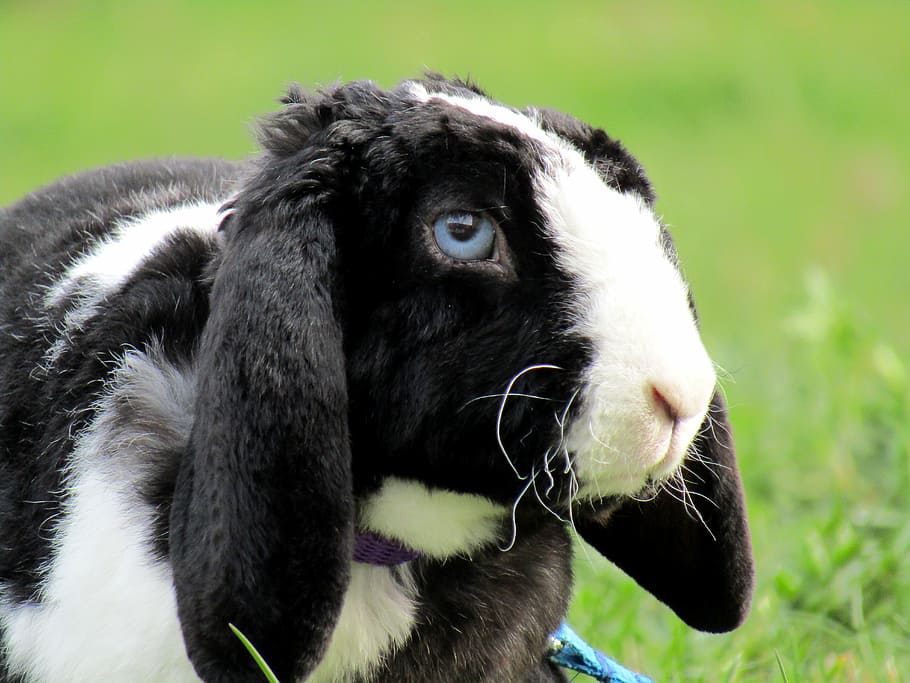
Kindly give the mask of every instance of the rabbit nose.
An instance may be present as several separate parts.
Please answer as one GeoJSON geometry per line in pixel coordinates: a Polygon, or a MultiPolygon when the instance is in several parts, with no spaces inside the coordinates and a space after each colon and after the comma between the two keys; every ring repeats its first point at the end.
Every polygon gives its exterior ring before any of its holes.
{"type": "Polygon", "coordinates": [[[670,392],[661,388],[655,384],[651,384],[651,395],[654,411],[658,416],[666,418],[670,422],[675,424],[679,417],[679,411],[672,399],[668,397],[670,392]]]}
{"type": "Polygon", "coordinates": [[[687,390],[681,386],[675,387],[673,382],[653,380],[646,385],[650,390],[652,410],[655,416],[667,420],[674,425],[692,418],[702,416],[711,393],[707,384],[707,376],[697,383],[690,378],[693,385],[687,390]]]}

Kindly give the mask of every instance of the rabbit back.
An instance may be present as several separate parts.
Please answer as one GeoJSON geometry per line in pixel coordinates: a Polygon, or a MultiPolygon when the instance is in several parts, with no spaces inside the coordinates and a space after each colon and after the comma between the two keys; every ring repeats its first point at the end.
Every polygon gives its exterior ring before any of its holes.
{"type": "Polygon", "coordinates": [[[132,676],[111,669],[111,662],[127,662],[142,652],[162,680],[197,680],[187,661],[180,635],[167,556],[167,521],[177,464],[192,422],[195,380],[190,357],[206,315],[208,269],[217,252],[215,233],[220,209],[240,168],[220,161],[171,161],[118,166],[63,180],[0,212],[0,383],[0,584],[0,621],[10,669],[32,680],[97,680],[132,676]],[[144,628],[136,630],[137,615],[143,615],[144,628]]]}

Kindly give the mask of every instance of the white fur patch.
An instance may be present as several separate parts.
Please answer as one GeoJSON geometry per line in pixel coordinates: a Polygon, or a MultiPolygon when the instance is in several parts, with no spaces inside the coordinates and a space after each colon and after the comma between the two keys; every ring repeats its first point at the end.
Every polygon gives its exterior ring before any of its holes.
{"type": "Polygon", "coordinates": [[[424,86],[418,83],[409,83],[409,90],[410,94],[422,103],[432,100],[442,101],[478,116],[492,120],[515,129],[527,137],[541,143],[547,148],[560,152],[570,150],[569,145],[559,137],[543,129],[539,123],[525,114],[477,95],[472,97],[453,95],[445,93],[429,93],[424,86]]]}
{"type": "Polygon", "coordinates": [[[466,554],[497,541],[502,533],[502,524],[509,514],[506,509],[481,496],[427,488],[418,482],[389,478],[383,484],[380,490],[364,503],[361,510],[359,523],[362,528],[396,540],[427,556],[439,559],[466,554]]]}
{"type": "Polygon", "coordinates": [[[407,565],[393,568],[354,563],[352,567],[351,581],[348,587],[340,616],[323,659],[313,674],[305,680],[314,683],[344,683],[366,673],[407,641],[415,624],[417,590],[407,565]]]}
{"type": "Polygon", "coordinates": [[[661,479],[676,470],[703,420],[716,383],[714,368],[703,346],[688,303],[688,289],[660,243],[660,226],[654,215],[637,195],[620,193],[609,187],[578,155],[553,173],[541,174],[537,180],[551,236],[558,246],[557,259],[562,268],[576,279],[578,293],[573,332],[593,342],[594,358],[586,374],[582,414],[569,426],[566,436],[567,449],[576,455],[575,466],[583,497],[636,493],[651,478],[661,479]],[[672,414],[655,397],[655,390],[664,398],[672,414]]]}
{"type": "Polygon", "coordinates": [[[73,683],[85,681],[126,680],[142,683],[198,681],[186,656],[176,612],[176,603],[168,566],[152,563],[140,528],[134,525],[128,499],[116,492],[117,483],[95,472],[81,476],[75,482],[75,495],[60,526],[55,559],[39,604],[4,606],[1,616],[5,632],[4,646],[12,672],[25,674],[27,681],[38,683],[73,683]]]}
{"type": "Polygon", "coordinates": [[[68,297],[73,297],[77,303],[66,312],[58,337],[45,354],[42,363],[47,368],[52,367],[68,347],[70,335],[81,329],[88,320],[97,313],[105,297],[122,286],[167,237],[181,230],[188,230],[214,238],[222,217],[219,211],[222,203],[194,203],[167,209],[159,210],[122,222],[91,251],[74,260],[54,286],[49,289],[44,298],[45,308],[50,309],[59,305],[68,297]]]}
{"type": "Polygon", "coordinates": [[[138,683],[198,682],[186,655],[178,620],[170,567],[165,563],[151,560],[149,545],[153,510],[138,503],[135,486],[145,448],[162,436],[123,426],[114,419],[113,400],[125,395],[136,401],[135,410],[155,410],[154,422],[170,421],[176,431],[163,436],[167,440],[183,438],[181,425],[191,423],[193,380],[159,360],[151,362],[144,353],[130,352],[116,372],[105,396],[97,403],[98,418],[78,437],[67,481],[71,494],[54,530],[53,559],[46,571],[40,603],[23,605],[2,604],[0,616],[5,633],[4,646],[11,670],[33,683],[73,683],[85,681],[126,680],[138,683]]]}

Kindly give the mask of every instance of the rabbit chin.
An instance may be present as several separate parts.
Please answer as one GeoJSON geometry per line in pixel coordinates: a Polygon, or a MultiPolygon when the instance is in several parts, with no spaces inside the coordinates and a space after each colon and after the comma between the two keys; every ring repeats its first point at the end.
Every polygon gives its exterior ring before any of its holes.
{"type": "Polygon", "coordinates": [[[610,496],[630,496],[640,492],[648,485],[657,484],[670,478],[679,470],[704,419],[704,413],[689,418],[672,421],[640,413],[627,415],[610,420],[611,430],[598,431],[594,420],[577,422],[568,432],[566,442],[567,451],[574,454],[574,467],[579,486],[576,500],[587,501],[600,499],[610,496]]]}

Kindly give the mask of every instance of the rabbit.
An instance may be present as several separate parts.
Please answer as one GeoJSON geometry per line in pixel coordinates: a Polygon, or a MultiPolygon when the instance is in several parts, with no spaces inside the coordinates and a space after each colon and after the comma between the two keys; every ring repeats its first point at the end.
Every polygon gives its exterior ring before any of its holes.
{"type": "Polygon", "coordinates": [[[103,680],[236,683],[265,680],[229,624],[246,636],[282,682],[566,681],[547,656],[548,636],[564,620],[571,593],[573,535],[583,539],[696,629],[718,633],[738,627],[749,612],[754,576],[748,521],[728,416],[670,235],[654,212],[655,194],[640,164],[609,135],[561,112],[500,105],[472,83],[431,74],[387,89],[363,80],[308,92],[295,85],[259,126],[260,153],[247,161],[169,159],[123,164],[67,177],[0,211],[0,681],[24,683],[103,680]],[[392,553],[387,560],[365,560],[357,554],[364,543],[392,553]]]}

